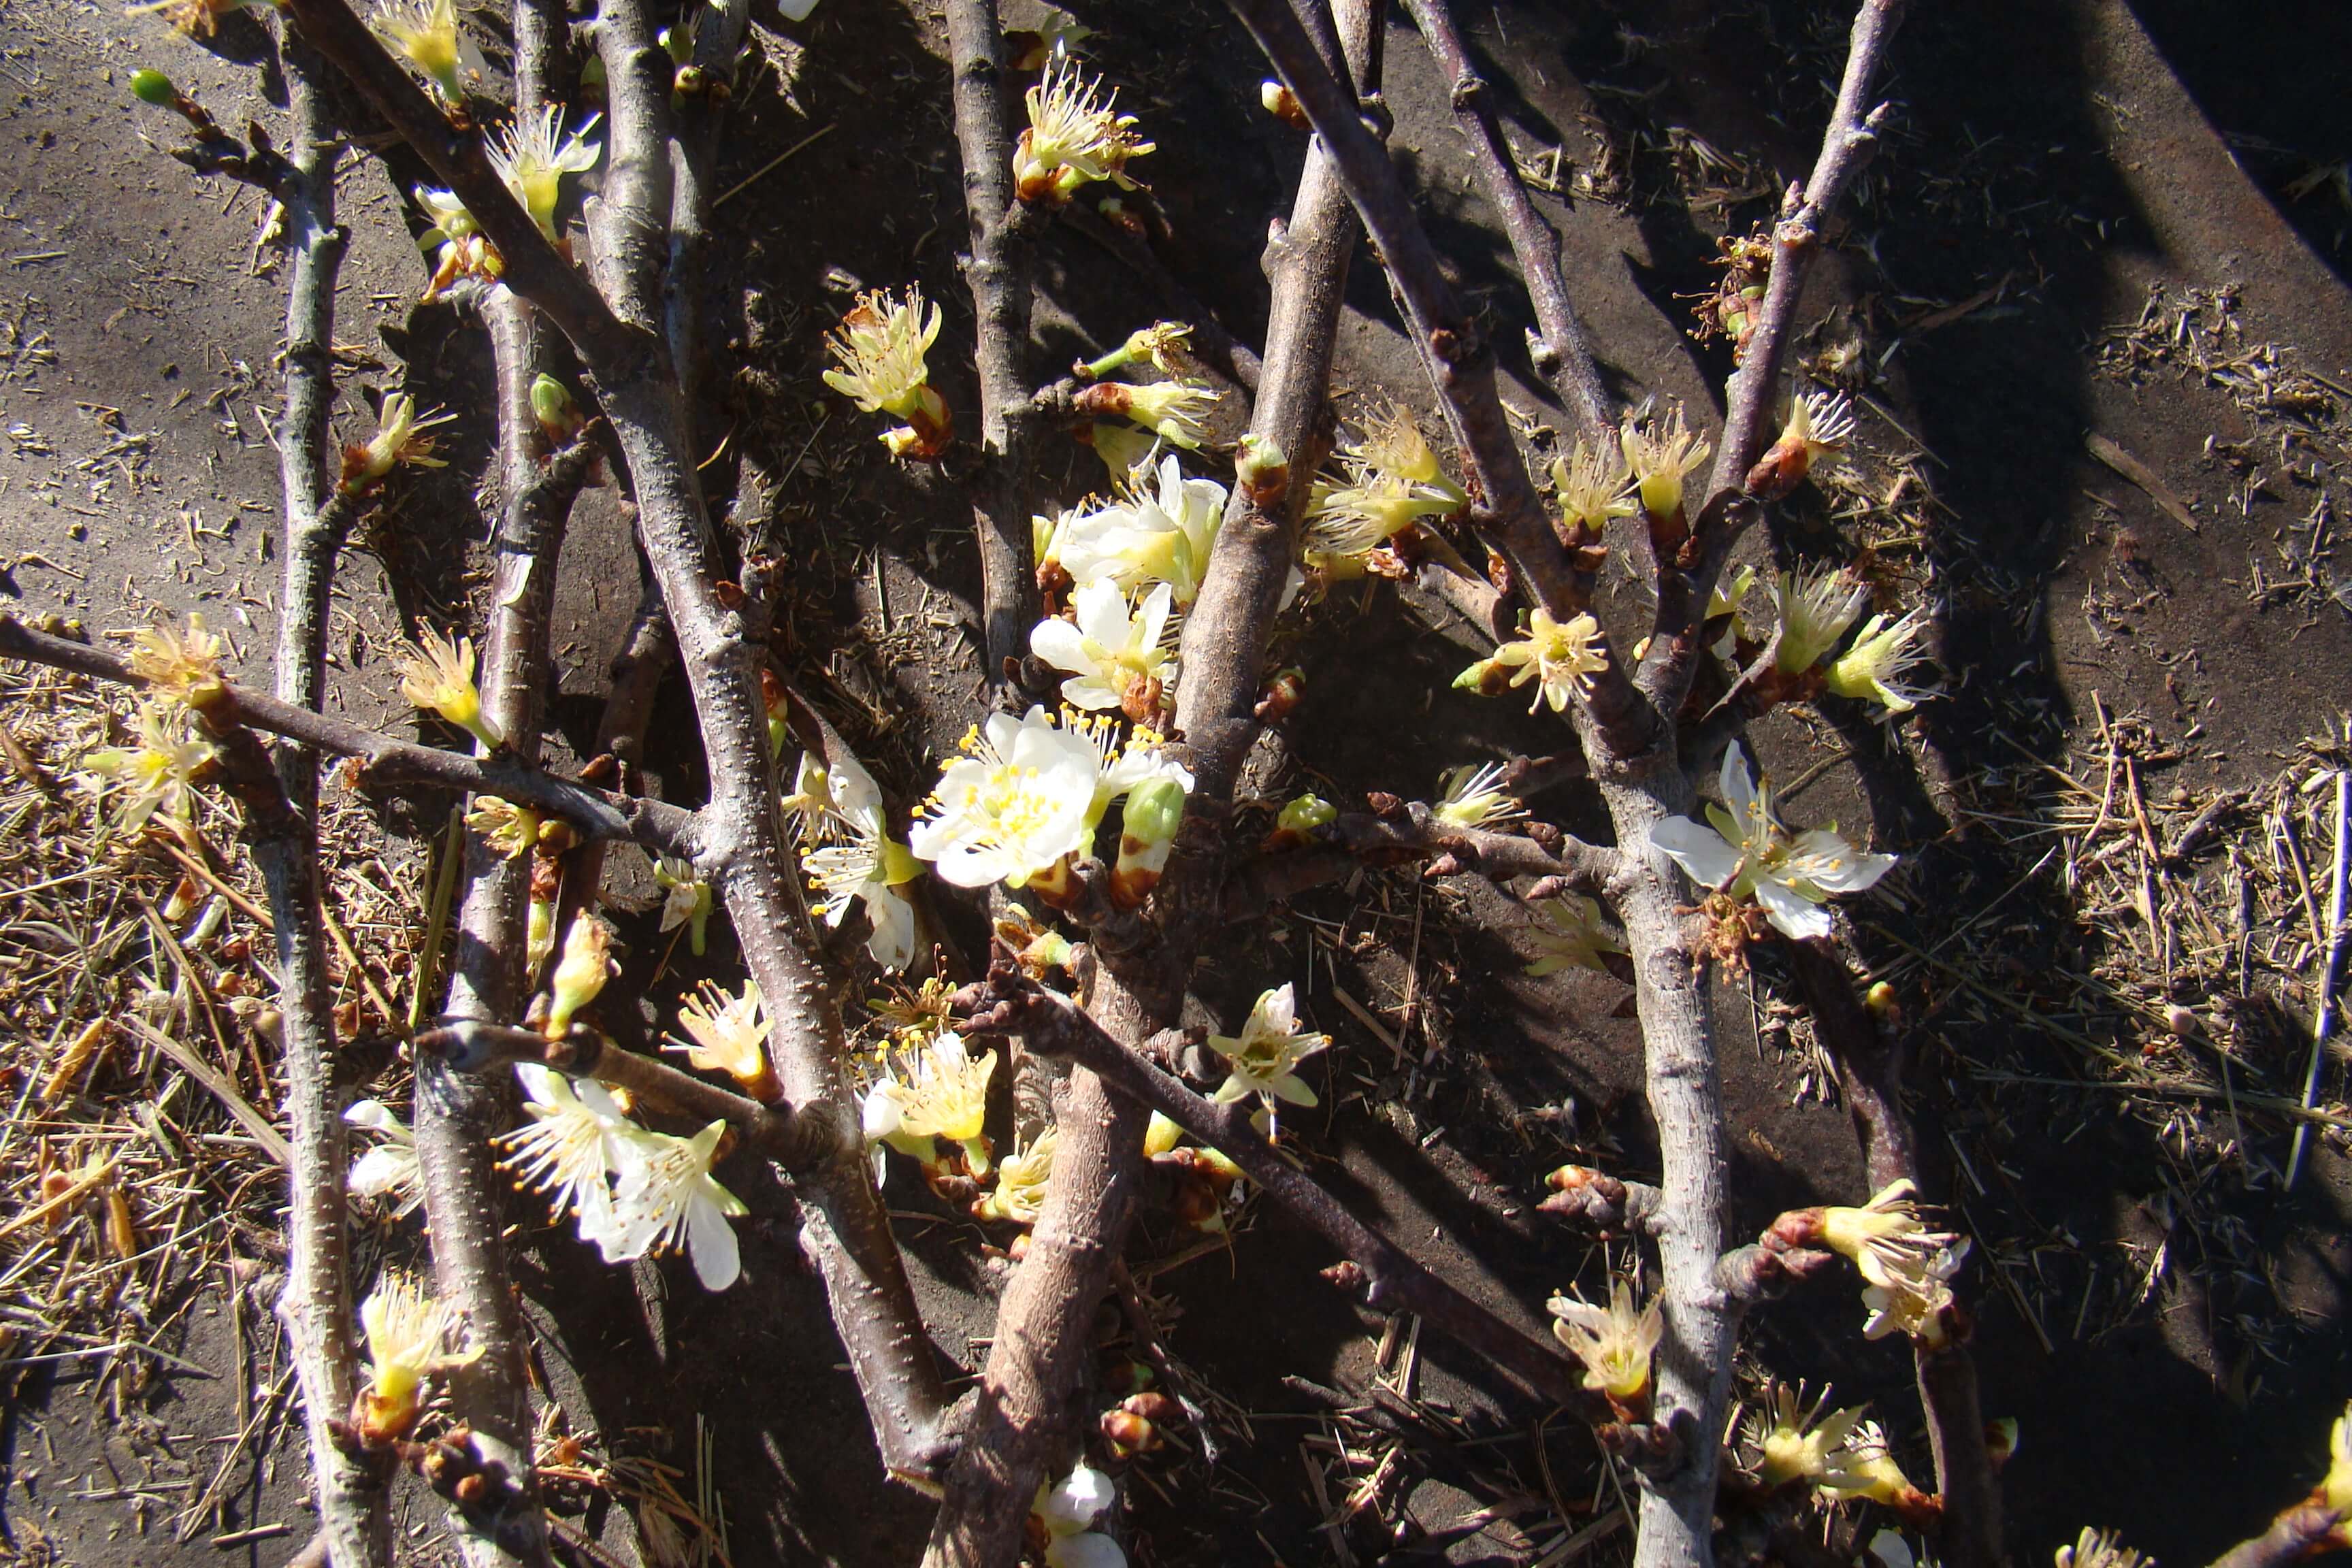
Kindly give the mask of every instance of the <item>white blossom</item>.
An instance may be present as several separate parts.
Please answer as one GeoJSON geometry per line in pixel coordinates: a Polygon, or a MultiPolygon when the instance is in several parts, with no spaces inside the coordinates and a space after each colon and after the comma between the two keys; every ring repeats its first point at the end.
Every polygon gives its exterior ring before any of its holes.
{"type": "Polygon", "coordinates": [[[1745,752],[1736,742],[1727,749],[1719,778],[1726,805],[1706,806],[1709,826],[1683,817],[1669,817],[1652,827],[1651,843],[1675,861],[1698,885],[1739,898],[1754,894],[1774,926],[1791,938],[1826,937],[1832,926],[1824,902],[1831,897],[1870,889],[1895,863],[1895,857],[1861,852],[1831,829],[1814,829],[1792,837],[1772,814],[1769,785],[1750,777],[1745,752]]]}
{"type": "Polygon", "coordinates": [[[1062,685],[1063,699],[1077,708],[1092,710],[1121,710],[1144,717],[1156,709],[1170,654],[1162,644],[1173,605],[1173,589],[1166,583],[1155,584],[1138,604],[1130,605],[1126,591],[1105,580],[1079,587],[1072,596],[1073,619],[1048,617],[1033,628],[1030,646],[1037,657],[1070,676],[1062,685]]]}
{"type": "Polygon", "coordinates": [[[417,1209],[423,1202],[421,1170],[412,1131],[388,1106],[374,1099],[363,1099],[352,1105],[342,1115],[348,1124],[380,1133],[384,1141],[366,1150],[352,1166],[346,1181],[350,1191],[362,1199],[391,1195],[397,1199],[393,1217],[402,1219],[417,1209]]]}
{"type": "Polygon", "coordinates": [[[716,1120],[692,1137],[677,1137],[630,1127],[620,1134],[618,1176],[613,1201],[614,1229],[604,1250],[606,1262],[621,1262],[684,1247],[703,1286],[713,1292],[727,1289],[740,1277],[740,1247],[730,1220],[748,1213],[747,1207],[710,1174],[710,1166],[728,1127],[716,1120]]]}
{"type": "Polygon", "coordinates": [[[955,886],[979,888],[1002,880],[1017,889],[1086,847],[1101,757],[1088,738],[1056,725],[1040,707],[1033,707],[1022,720],[997,713],[964,739],[964,755],[949,764],[910,836],[912,853],[933,863],[941,878],[955,886]]]}

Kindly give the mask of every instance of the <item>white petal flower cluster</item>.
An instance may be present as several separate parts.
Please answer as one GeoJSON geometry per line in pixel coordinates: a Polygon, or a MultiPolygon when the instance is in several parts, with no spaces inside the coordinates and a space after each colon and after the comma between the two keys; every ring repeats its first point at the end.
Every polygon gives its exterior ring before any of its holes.
{"type": "Polygon", "coordinates": [[[1734,898],[1757,897],[1773,925],[1793,939],[1828,936],[1832,923],[1824,904],[1831,896],[1866,890],[1895,864],[1895,857],[1861,852],[1832,829],[1815,829],[1793,836],[1776,820],[1768,784],[1751,778],[1745,752],[1735,742],[1727,750],[1719,780],[1726,805],[1706,806],[1707,825],[1680,816],[1664,819],[1651,829],[1651,843],[1675,861],[1702,888],[1723,890],[1734,898]]]}
{"type": "Polygon", "coordinates": [[[1149,778],[1167,777],[1190,793],[1192,773],[1167,755],[1157,735],[1139,730],[1122,740],[1108,719],[1066,713],[1055,717],[1034,706],[1021,720],[999,713],[964,737],[963,755],[949,764],[909,836],[913,856],[932,862],[940,877],[955,886],[979,888],[1001,881],[1016,889],[1061,874],[1066,858],[1086,853],[1108,805],[1149,778]]]}
{"type": "Polygon", "coordinates": [[[571,1079],[536,1063],[518,1063],[515,1068],[531,1122],[499,1138],[520,1187],[549,1195],[555,1218],[576,1216],[582,1240],[597,1246],[608,1264],[684,1247],[706,1289],[725,1290],[740,1276],[739,1246],[730,1220],[749,1211],[709,1173],[726,1127],[716,1121],[691,1137],[673,1137],[637,1126],[601,1084],[571,1079]]]}
{"type": "Polygon", "coordinates": [[[1057,565],[1076,588],[1108,582],[1129,595],[1161,583],[1169,586],[1174,609],[1187,610],[1197,597],[1227,502],[1227,488],[1211,479],[1185,478],[1177,458],[1171,453],[1159,464],[1156,489],[1139,489],[1106,508],[1034,520],[1037,560],[1041,568],[1057,565]]]}

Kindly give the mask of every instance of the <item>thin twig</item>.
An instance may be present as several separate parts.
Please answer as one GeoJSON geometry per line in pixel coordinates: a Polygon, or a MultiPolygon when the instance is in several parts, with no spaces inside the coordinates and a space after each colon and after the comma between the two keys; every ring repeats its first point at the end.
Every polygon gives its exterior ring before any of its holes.
{"type": "MultiPolygon", "coordinates": [[[[1480,493],[1478,515],[1497,541],[1517,581],[1542,606],[1562,622],[1585,610],[1591,599],[1597,574],[1572,563],[1554,532],[1496,394],[1493,350],[1458,305],[1400,175],[1284,0],[1230,0],[1233,7],[1307,113],[1380,253],[1480,493]]],[[[1622,659],[1611,652],[1580,697],[1576,713],[1593,730],[1587,744],[1595,754],[1630,761],[1648,754],[1661,729],[1656,713],[1633,688],[1622,659]]]]}
{"type": "MultiPolygon", "coordinates": [[[[698,845],[697,815],[669,805],[599,791],[497,756],[486,760],[395,739],[338,718],[305,710],[226,681],[202,698],[215,720],[293,739],[360,763],[346,782],[385,786],[433,786],[493,795],[562,817],[592,837],[633,840],[667,853],[691,855],[698,845]]],[[[124,659],[91,646],[34,630],[9,616],[0,616],[0,655],[133,687],[145,686],[124,659]]]]}
{"type": "Polygon", "coordinates": [[[1538,324],[1528,336],[1534,366],[1550,382],[1557,397],[1591,439],[1604,442],[1612,437],[1616,405],[1604,387],[1589,336],[1568,294],[1559,232],[1535,208],[1491,106],[1492,89],[1475,68],[1446,0],[1405,0],[1406,9],[1449,83],[1451,105],[1472,154],[1474,174],[1510,241],[1538,324]]]}
{"type": "MultiPolygon", "coordinates": [[[[1905,1057],[1900,1041],[1889,1039],[1857,994],[1844,963],[1826,942],[1806,941],[1791,944],[1797,978],[1814,1018],[1817,1038],[1832,1063],[1862,1147],[1867,1177],[1874,1190],[1921,1176],[1913,1125],[1901,1098],[1905,1057]]],[[[1985,1439],[1978,1378],[1964,1336],[1955,1331],[1943,1344],[1914,1342],[1915,1370],[1942,1500],[1939,1542],[1944,1561],[1958,1568],[1998,1568],[2002,1562],[2000,1488],[1985,1439]]]]}
{"type": "Polygon", "coordinates": [[[1773,237],[1774,253],[1766,291],[1740,364],[1727,384],[1726,414],[1708,489],[1693,531],[1688,566],[1664,563],[1652,641],[1636,682],[1663,713],[1677,712],[1696,668],[1700,618],[1732,543],[1758,510],[1745,495],[1748,476],[1769,442],[1784,363],[1805,279],[1821,247],[1823,229],[1847,186],[1875,148],[1885,109],[1869,107],[1906,0],[1862,0],[1857,11],[1837,100],[1809,179],[1789,190],[1773,237]]]}
{"type": "MultiPolygon", "coordinates": [[[[337,1568],[389,1562],[391,1525],[383,1474],[336,1445],[328,1424],[346,1418],[359,1382],[348,1233],[346,1128],[333,1068],[338,1056],[318,879],[317,754],[306,746],[285,747],[272,770],[253,734],[237,727],[224,739],[223,763],[246,807],[247,834],[268,894],[277,948],[289,1190],[288,1279],[278,1302],[301,1385],[321,1531],[337,1568]]],[[[299,709],[320,705],[329,585],[351,506],[334,493],[329,417],[333,396],[331,351],[336,279],[347,240],[334,216],[333,129],[320,94],[323,64],[295,25],[280,30],[290,121],[287,177],[281,184],[290,256],[285,364],[286,403],[278,446],[287,529],[282,606],[274,682],[280,700],[299,709]]]]}
{"type": "Polygon", "coordinates": [[[1505,1322],[1449,1285],[1385,1237],[1356,1218],[1253,1129],[1245,1105],[1213,1103],[1150,1063],[1066,999],[1024,978],[1015,965],[994,964],[985,985],[959,998],[971,1005],[971,1028],[975,1034],[1018,1033],[1035,1052],[1069,1059],[1105,1080],[1123,1098],[1166,1117],[1203,1143],[1226,1154],[1273,1202],[1352,1262],[1366,1304],[1379,1310],[1413,1313],[1503,1368],[1540,1396],[1605,1418],[1575,1363],[1538,1338],[1505,1322]]]}
{"type": "MultiPolygon", "coordinates": [[[[512,1188],[497,1168],[491,1139],[516,1119],[511,1080],[452,1075],[430,1053],[416,1053],[413,1127],[438,1295],[465,1311],[470,1341],[482,1353],[451,1380],[452,1408],[472,1431],[478,1451],[509,1480],[456,1513],[454,1536],[471,1568],[509,1568],[546,1562],[549,1543],[532,1471],[527,1341],[502,1243],[512,1188]]],[[[588,466],[574,454],[556,460],[531,404],[533,382],[557,366],[556,345],[534,306],[501,287],[483,303],[493,353],[503,508],[493,534],[495,563],[481,664],[482,710],[519,764],[537,765],[549,670],[549,631],[555,578],[565,526],[588,466]]],[[[466,883],[445,1015],[495,1021],[520,1016],[527,992],[526,956],[533,856],[509,857],[476,835],[467,836],[466,883]]],[[[519,119],[539,113],[548,76],[560,69],[569,26],[553,0],[523,0],[514,7],[519,119]]]]}

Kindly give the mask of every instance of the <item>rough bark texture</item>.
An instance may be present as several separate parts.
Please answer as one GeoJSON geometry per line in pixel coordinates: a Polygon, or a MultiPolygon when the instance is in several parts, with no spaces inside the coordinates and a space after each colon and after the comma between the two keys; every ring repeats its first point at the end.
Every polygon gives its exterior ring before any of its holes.
{"type": "MultiPolygon", "coordinates": [[[[858,1141],[858,1114],[838,1069],[845,1049],[839,1009],[803,945],[808,931],[790,882],[795,874],[779,819],[760,676],[765,651],[747,640],[741,616],[719,604],[710,561],[713,539],[690,453],[685,445],[676,378],[589,359],[624,456],[637,506],[639,538],[667,604],[698,718],[712,782],[699,864],[723,900],[773,1025],[770,1042],[785,1100],[803,1114],[835,1119],[842,1152],[799,1176],[803,1248],[818,1270],[871,1416],[884,1462],[894,1473],[928,1477],[940,1463],[938,1430],[944,1402],[936,1363],[858,1141]]],[[[603,195],[590,213],[601,282],[621,313],[635,323],[657,320],[666,216],[670,209],[667,123],[672,69],[636,5],[608,5],[599,35],[613,111],[610,163],[603,195]]]]}
{"type": "MultiPolygon", "coordinates": [[[[285,1087],[281,1109],[289,1135],[289,1272],[280,1304],[302,1390],[322,1540],[333,1568],[356,1568],[389,1561],[390,1524],[383,1475],[340,1450],[327,1425],[346,1418],[357,1386],[353,1288],[349,1270],[346,1129],[334,1073],[335,1040],[317,870],[317,756],[309,747],[282,748],[270,791],[257,776],[243,782],[248,835],[268,893],[277,948],[285,1087]]],[[[329,587],[346,509],[334,506],[331,454],[331,352],[335,285],[347,238],[334,217],[333,131],[319,94],[320,60],[296,27],[280,32],[290,120],[289,174],[278,191],[290,239],[284,416],[278,439],[288,532],[275,683],[281,700],[310,709],[319,705],[329,587]]],[[[234,752],[247,772],[266,772],[257,742],[240,731],[234,752]]]]}
{"type": "MultiPolygon", "coordinates": [[[[501,1245],[511,1185],[498,1172],[491,1138],[518,1121],[510,1077],[460,1077],[422,1053],[416,1060],[414,1129],[439,1296],[462,1307],[480,1358],[451,1379],[452,1406],[472,1429],[478,1451],[516,1481],[482,1508],[458,1513],[455,1535],[472,1568],[545,1563],[549,1541],[532,1476],[532,1426],[528,1383],[529,1344],[501,1245]]],[[[501,288],[484,305],[496,369],[503,508],[493,535],[495,561],[480,674],[483,710],[519,764],[537,765],[548,676],[550,609],[561,544],[583,465],[578,458],[555,468],[530,398],[534,379],[556,362],[534,307],[501,288]]],[[[446,1016],[493,1021],[520,1018],[528,989],[526,960],[531,856],[511,858],[470,834],[446,1016]]],[[[537,3],[516,6],[518,116],[535,114],[563,20],[537,3]]]]}
{"type": "Polygon", "coordinates": [[[1028,259],[1031,215],[1015,198],[1011,166],[1013,148],[1003,65],[1003,37],[995,0],[950,0],[946,9],[953,76],[954,110],[971,239],[964,268],[974,303],[982,464],[974,489],[974,525],[980,560],[986,672],[992,683],[1003,681],[1006,658],[1020,658],[1041,609],[1034,572],[1025,473],[1038,418],[1026,370],[1033,300],[1028,259]]]}
{"type": "Polygon", "coordinates": [[[1568,293],[1559,233],[1534,206],[1489,100],[1491,89],[1475,68],[1446,0],[1405,0],[1405,7],[1449,83],[1451,105],[1472,153],[1474,176],[1510,241],[1538,325],[1528,337],[1532,362],[1590,440],[1605,441],[1612,437],[1617,406],[1604,386],[1591,342],[1568,293]]]}

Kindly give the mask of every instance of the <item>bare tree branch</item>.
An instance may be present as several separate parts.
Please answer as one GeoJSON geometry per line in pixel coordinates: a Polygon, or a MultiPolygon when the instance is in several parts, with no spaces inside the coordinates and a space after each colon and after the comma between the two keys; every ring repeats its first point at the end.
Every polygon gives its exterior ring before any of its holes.
{"type": "Polygon", "coordinates": [[[1615,403],[1604,387],[1590,339],[1568,294],[1559,233],[1535,208],[1490,103],[1491,89],[1475,68],[1446,0],[1405,0],[1405,7],[1448,81],[1452,109],[1472,153],[1474,175],[1511,243],[1538,324],[1528,340],[1535,367],[1549,380],[1556,396],[1590,438],[1604,442],[1614,437],[1615,403]]]}
{"type": "MultiPolygon", "coordinates": [[[[204,700],[216,721],[281,735],[362,764],[346,782],[383,787],[434,786],[496,796],[560,816],[592,837],[631,840],[669,853],[691,856],[699,847],[697,815],[666,804],[599,791],[496,756],[486,760],[394,739],[341,719],[303,710],[227,681],[204,700]]],[[[0,615],[0,656],[62,668],[118,684],[144,687],[124,659],[91,646],[35,630],[9,616],[0,615]]]]}
{"type": "Polygon", "coordinates": [[[1836,104],[1810,177],[1802,187],[1791,185],[1773,236],[1774,250],[1767,290],[1741,362],[1727,387],[1727,410],[1707,493],[1686,552],[1688,563],[1661,563],[1656,623],[1637,683],[1664,714],[1677,712],[1696,667],[1699,626],[1717,578],[1735,540],[1758,512],[1746,493],[1750,470],[1769,446],[1783,367],[1805,279],[1820,248],[1823,228],[1852,179],[1875,148],[1885,107],[1868,108],[1906,0],[1860,0],[1836,104]]]}
{"type": "MultiPolygon", "coordinates": [[[[1055,1110],[1061,1139],[1045,1209],[998,1310],[996,1336],[925,1559],[926,1568],[995,1568],[1016,1552],[1028,1506],[1073,1413],[1069,1405],[1091,1361],[1091,1323],[1125,1238],[1142,1168],[1143,1111],[1084,1067],[1073,1071],[1055,1110]]],[[[1294,553],[1294,530],[1324,411],[1346,270],[1360,234],[1320,146],[1308,151],[1289,224],[1271,236],[1265,257],[1272,291],[1266,352],[1252,417],[1253,450],[1283,465],[1235,485],[1198,599],[1183,626],[1177,724],[1194,750],[1194,811],[1227,803],[1253,737],[1266,640],[1294,553]]],[[[1201,932],[1216,916],[1223,849],[1182,837],[1158,894],[1165,933],[1133,949],[1097,944],[1102,963],[1089,1007],[1113,1037],[1145,1038],[1175,1023],[1201,932]]],[[[1353,67],[1369,89],[1378,26],[1370,0],[1349,0],[1347,20],[1353,67]]]]}
{"type": "Polygon", "coordinates": [[[2210,1568],[2284,1568],[2329,1547],[2342,1515],[2326,1505],[2325,1499],[2315,1497],[2281,1512],[2264,1533],[2240,1543],[2215,1560],[2210,1568]]]}
{"type": "MultiPolygon", "coordinates": [[[[599,387],[623,451],[637,504],[639,538],[660,586],[699,720],[712,783],[698,863],[722,897],[773,1025],[770,1043],[787,1099],[804,1115],[833,1118],[841,1144],[831,1161],[799,1174],[803,1247],[817,1268],[875,1427],[884,1463],[893,1473],[927,1478],[941,1464],[939,1426],[945,1402],[936,1364],[857,1137],[858,1113],[839,1069],[845,1053],[839,1009],[806,946],[812,940],[791,882],[796,874],[781,830],[760,675],[765,651],[747,640],[741,615],[720,603],[709,561],[713,541],[690,450],[683,445],[678,384],[670,375],[613,376],[598,366],[599,387]]],[[[612,111],[611,158],[604,192],[589,214],[603,284],[623,317],[642,324],[657,319],[669,198],[667,123],[673,70],[635,0],[607,5],[598,34],[612,111]]]]}
{"type": "Polygon", "coordinates": [[[981,568],[986,673],[992,686],[1004,681],[1007,661],[1027,652],[1027,634],[1041,612],[1032,555],[1026,468],[1038,422],[1026,363],[1031,327],[1030,235],[1034,215],[1014,199],[1003,37],[995,0],[948,0],[947,12],[956,124],[971,238],[965,271],[975,306],[982,469],[974,479],[974,522],[981,568]]]}
{"type": "Polygon", "coordinates": [[[1381,1311],[1412,1311],[1508,1372],[1541,1397],[1584,1410],[1597,1420],[1609,1417],[1582,1386],[1578,1365],[1542,1340],[1503,1321],[1449,1285],[1383,1236],[1360,1222],[1253,1130],[1244,1105],[1211,1103],[1124,1045],[1068,1000],[1025,980],[1014,964],[994,964],[985,986],[964,994],[973,1033],[1019,1033],[1033,1051],[1070,1059],[1109,1085],[1119,1096],[1171,1121],[1204,1143],[1223,1152],[1274,1202],[1356,1265],[1365,1304],[1381,1311]]]}
{"type": "MultiPolygon", "coordinates": [[[[414,1131],[439,1297],[462,1307],[479,1358],[452,1379],[453,1403],[482,1458],[511,1480],[458,1514],[457,1544],[472,1568],[511,1568],[547,1561],[547,1532],[533,1476],[527,1340],[502,1244],[511,1184],[497,1170],[491,1139],[516,1120],[511,1081],[459,1077],[421,1051],[415,1060],[414,1131]]],[[[533,383],[558,362],[536,309],[504,287],[492,289],[482,308],[491,336],[504,505],[492,540],[496,556],[481,667],[482,710],[520,764],[537,765],[549,673],[549,626],[561,542],[587,465],[554,459],[532,405],[533,383]]],[[[532,856],[512,858],[471,834],[446,1015],[492,1021],[520,1017],[529,989],[526,959],[532,856]]],[[[543,84],[568,35],[560,6],[548,0],[523,0],[515,8],[519,119],[540,112],[543,84]]]]}
{"type": "MultiPolygon", "coordinates": [[[[321,1531],[334,1568],[356,1568],[390,1562],[391,1526],[383,1471],[341,1450],[330,1426],[347,1417],[358,1384],[345,1184],[347,1132],[333,1068],[337,1056],[317,867],[317,761],[309,748],[288,747],[274,770],[251,732],[232,726],[223,734],[223,763],[245,806],[248,838],[268,890],[278,953],[284,1081],[282,1107],[289,1134],[289,1270],[279,1306],[301,1384],[321,1531]]],[[[275,679],[281,700],[314,708],[319,700],[328,589],[338,537],[330,448],[334,292],[347,237],[335,222],[331,125],[319,93],[320,62],[297,27],[279,33],[290,118],[289,152],[277,195],[285,206],[290,260],[285,363],[286,406],[278,442],[288,540],[275,679]]]]}
{"type": "MultiPolygon", "coordinates": [[[[1283,0],[1230,0],[1233,7],[1307,113],[1378,249],[1481,493],[1477,515],[1499,542],[1516,579],[1540,605],[1563,621],[1589,607],[1596,574],[1572,563],[1557,537],[1505,416],[1496,387],[1493,353],[1459,306],[1392,163],[1283,0]]],[[[1579,710],[1594,731],[1587,743],[1595,753],[1630,761],[1648,754],[1661,731],[1656,713],[1633,686],[1622,660],[1612,653],[1585,691],[1579,710]]]]}

